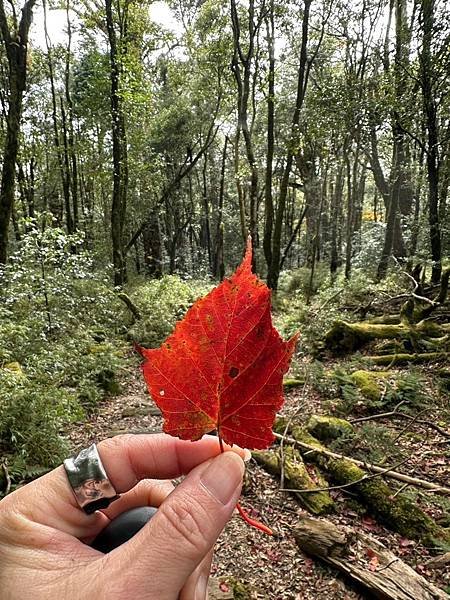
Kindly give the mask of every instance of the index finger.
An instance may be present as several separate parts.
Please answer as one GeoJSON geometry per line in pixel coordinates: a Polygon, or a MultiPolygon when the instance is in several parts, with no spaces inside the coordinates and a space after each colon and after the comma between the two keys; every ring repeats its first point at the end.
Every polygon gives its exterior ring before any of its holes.
{"type": "MultiPolygon", "coordinates": [[[[207,435],[195,442],[181,440],[166,434],[134,435],[129,434],[108,439],[100,443],[97,447],[102,461],[109,478],[118,493],[126,492],[141,479],[150,477],[154,479],[171,479],[186,474],[198,465],[221,453],[218,437],[207,435]]],[[[230,447],[224,443],[225,449],[235,451],[243,460],[248,452],[237,446],[230,447]]]]}
{"type": "MultiPolygon", "coordinates": [[[[201,440],[194,442],[181,440],[165,434],[127,434],[114,437],[101,442],[97,445],[98,451],[109,480],[119,494],[129,491],[139,481],[146,478],[159,479],[171,479],[187,473],[198,465],[221,453],[218,438],[214,436],[204,436],[201,440]]],[[[29,519],[81,538],[93,535],[105,525],[106,516],[98,512],[88,516],[79,508],[62,465],[51,472],[10,495],[9,499],[14,502],[21,513],[29,519]]],[[[248,452],[239,447],[224,445],[227,450],[232,450],[244,459],[248,456],[248,452]]]]}

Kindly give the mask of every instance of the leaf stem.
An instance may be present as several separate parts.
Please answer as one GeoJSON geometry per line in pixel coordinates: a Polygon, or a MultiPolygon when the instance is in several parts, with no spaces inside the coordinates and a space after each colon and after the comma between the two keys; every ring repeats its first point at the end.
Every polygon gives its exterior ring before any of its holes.
{"type": "MultiPolygon", "coordinates": [[[[244,521],[249,525],[269,535],[273,535],[273,531],[268,527],[262,523],[257,520],[250,517],[242,507],[239,502],[236,504],[236,508],[244,521]]],[[[224,447],[222,439],[218,434],[218,437],[221,453],[224,453],[224,447]]]]}
{"type": "Polygon", "coordinates": [[[273,531],[268,527],[262,523],[255,519],[252,519],[241,506],[240,503],[237,503],[236,507],[240,515],[245,522],[251,526],[269,535],[273,535],[273,531]]]}

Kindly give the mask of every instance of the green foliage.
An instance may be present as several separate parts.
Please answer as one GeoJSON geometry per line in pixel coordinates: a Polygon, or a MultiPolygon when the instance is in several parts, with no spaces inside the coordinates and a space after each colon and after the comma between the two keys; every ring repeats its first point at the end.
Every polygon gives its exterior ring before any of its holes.
{"type": "Polygon", "coordinates": [[[146,347],[156,347],[171,333],[177,320],[181,319],[195,300],[208,292],[211,288],[206,283],[192,280],[186,281],[175,275],[167,275],[160,279],[148,281],[136,287],[130,295],[144,317],[129,329],[129,338],[146,347]]]}
{"type": "Polygon", "coordinates": [[[341,453],[350,455],[354,458],[365,461],[377,464],[385,464],[388,457],[394,455],[397,462],[402,458],[398,456],[398,448],[393,444],[395,432],[394,433],[384,426],[379,424],[368,422],[355,429],[355,431],[352,436],[342,437],[329,445],[334,450],[341,453]]]}
{"type": "MultiPolygon", "coordinates": [[[[60,436],[62,426],[80,418],[93,409],[105,394],[117,392],[116,375],[124,361],[120,343],[104,341],[116,338],[117,320],[122,314],[122,305],[108,285],[104,276],[94,274],[94,261],[92,256],[83,249],[83,237],[69,236],[57,227],[42,228],[37,221],[29,220],[19,251],[12,255],[8,265],[1,274],[3,285],[0,297],[0,446],[4,451],[15,455],[16,465],[39,464],[46,467],[57,464],[68,448],[60,436]]],[[[48,215],[38,217],[48,221],[48,215]]]]}
{"type": "Polygon", "coordinates": [[[346,280],[342,273],[331,283],[327,272],[323,267],[318,269],[314,282],[313,295],[308,305],[307,301],[309,282],[309,269],[299,269],[295,271],[284,271],[280,277],[280,290],[274,301],[277,326],[284,336],[289,336],[299,330],[301,334],[300,352],[319,354],[321,349],[321,340],[336,320],[341,319],[355,320],[361,307],[368,305],[373,297],[381,291],[388,288],[392,296],[403,291],[402,282],[393,274],[381,284],[375,283],[365,269],[355,269],[350,280],[346,280]]]}
{"type": "Polygon", "coordinates": [[[348,361],[331,370],[327,370],[320,361],[316,361],[308,366],[306,377],[313,387],[322,397],[331,412],[344,417],[352,413],[367,414],[392,410],[400,403],[405,404],[401,409],[412,413],[422,409],[430,403],[429,397],[426,396],[424,390],[429,390],[429,383],[419,370],[411,370],[403,372],[390,372],[388,377],[385,371],[368,372],[354,369],[357,363],[348,361]],[[362,374],[368,375],[368,386],[362,385],[362,374]],[[374,393],[368,394],[367,390],[373,388],[374,393]]]}
{"type": "Polygon", "coordinates": [[[75,394],[63,389],[54,388],[49,386],[43,386],[41,382],[31,380],[23,375],[19,376],[4,369],[0,369],[0,436],[2,451],[13,452],[22,458],[27,463],[51,466],[58,464],[67,452],[67,447],[60,435],[61,426],[69,420],[75,420],[83,415],[77,402],[75,394]]]}

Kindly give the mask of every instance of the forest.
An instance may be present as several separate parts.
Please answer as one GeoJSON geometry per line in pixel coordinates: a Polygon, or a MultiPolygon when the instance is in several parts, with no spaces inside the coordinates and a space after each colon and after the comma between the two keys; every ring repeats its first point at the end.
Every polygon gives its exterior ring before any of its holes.
{"type": "Polygon", "coordinates": [[[248,239],[252,255],[251,269],[271,290],[273,321],[283,339],[300,336],[283,384],[285,403],[274,423],[276,442],[270,449],[255,450],[246,472],[242,503],[250,515],[275,529],[271,538],[233,517],[217,544],[210,580],[210,599],[445,599],[450,592],[450,139],[450,10],[447,0],[185,0],[0,0],[0,498],[47,472],[77,448],[117,434],[161,432],[162,416],[143,381],[137,347],[157,349],[196,301],[231,276],[243,259],[248,239]]]}

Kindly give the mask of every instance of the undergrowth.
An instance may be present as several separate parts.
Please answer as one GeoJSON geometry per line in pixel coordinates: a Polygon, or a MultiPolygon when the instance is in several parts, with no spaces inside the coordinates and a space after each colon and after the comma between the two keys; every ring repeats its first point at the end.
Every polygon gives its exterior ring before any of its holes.
{"type": "MultiPolygon", "coordinates": [[[[83,421],[90,412],[95,411],[104,397],[120,392],[120,371],[132,360],[131,341],[150,347],[157,346],[170,334],[177,320],[181,318],[194,301],[212,287],[208,282],[186,281],[177,276],[166,276],[158,280],[135,280],[126,291],[139,308],[143,318],[134,325],[128,311],[111,284],[111,272],[101,271],[95,261],[95,256],[84,249],[84,238],[80,235],[69,235],[52,223],[50,215],[39,215],[39,221],[29,220],[18,252],[11,256],[7,267],[1,272],[0,311],[0,451],[13,483],[60,463],[69,450],[61,432],[70,424],[83,421]],[[47,227],[42,227],[42,221],[47,221],[47,227]]],[[[0,469],[0,494],[2,487],[2,478],[0,469]]]]}

